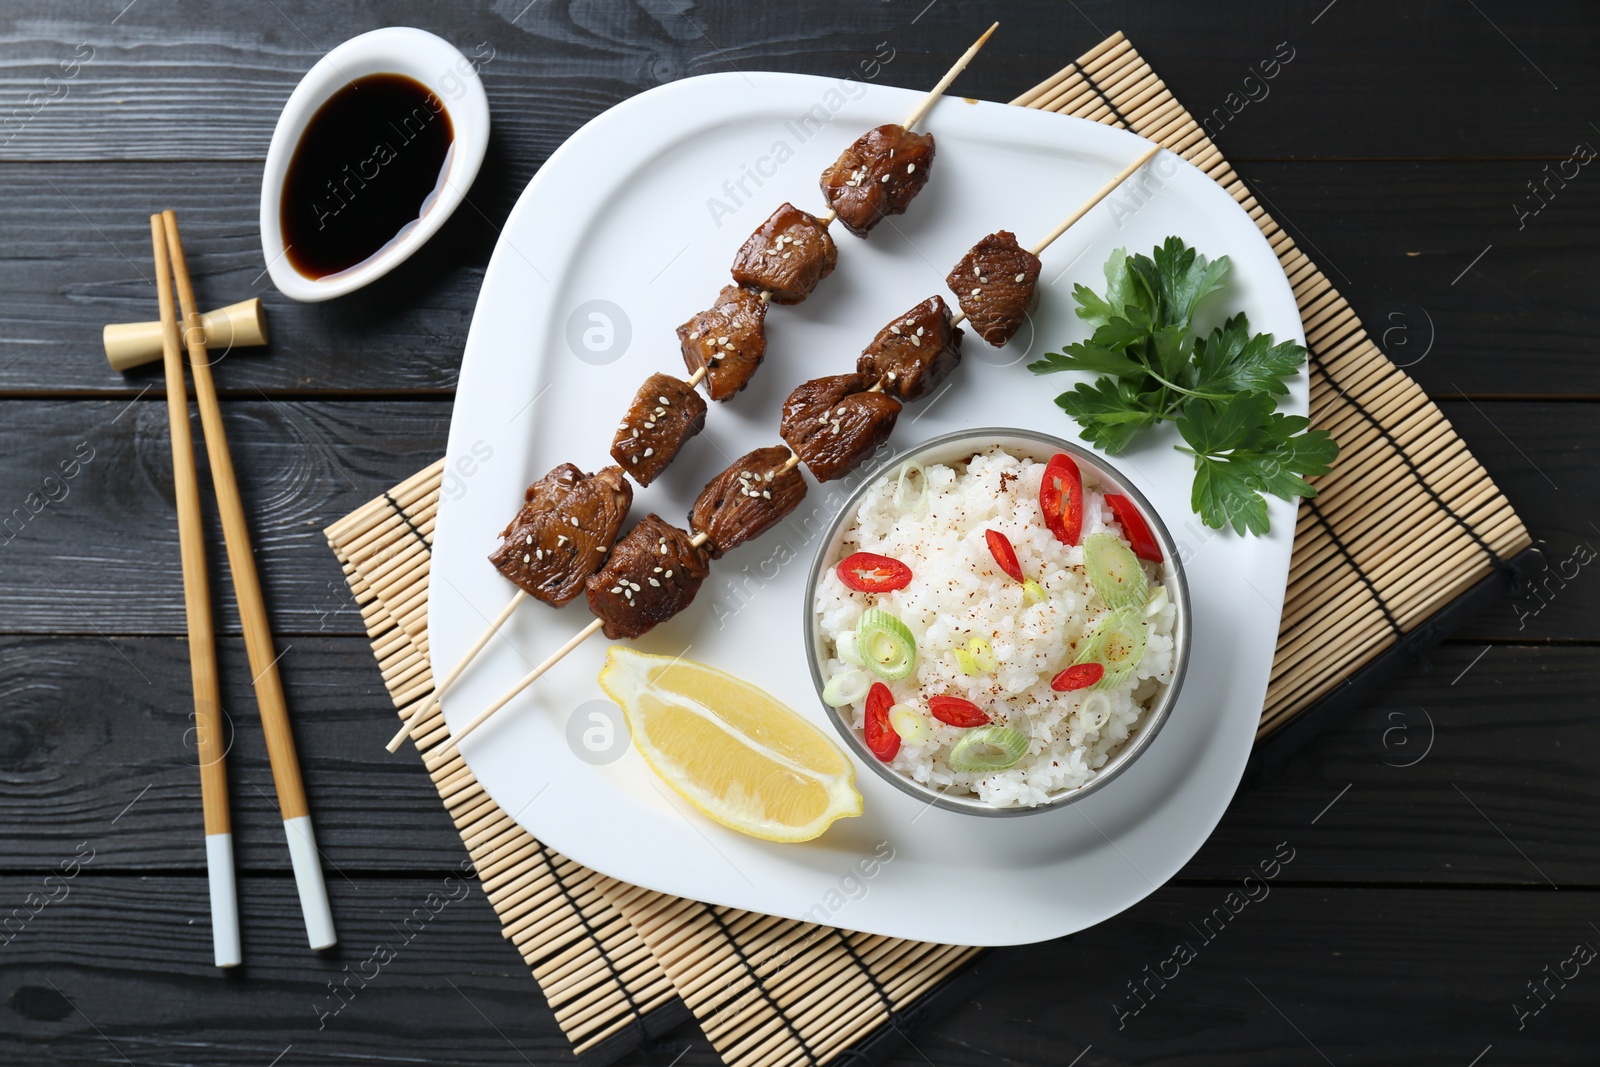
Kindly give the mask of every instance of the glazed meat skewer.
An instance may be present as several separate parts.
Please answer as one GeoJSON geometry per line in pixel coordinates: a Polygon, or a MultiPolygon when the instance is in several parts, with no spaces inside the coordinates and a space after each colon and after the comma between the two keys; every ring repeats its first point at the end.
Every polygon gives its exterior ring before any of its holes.
{"type": "MultiPolygon", "coordinates": [[[[630,639],[642,634],[683,609],[693,598],[704,575],[693,578],[692,587],[678,590],[678,594],[667,606],[672,609],[669,614],[651,609],[643,627],[628,627],[626,631],[617,625],[617,618],[612,612],[617,606],[615,601],[598,600],[594,592],[596,582],[610,583],[605,586],[608,597],[622,595],[609,590],[621,588],[617,579],[623,576],[620,568],[612,567],[615,558],[589,580],[588,587],[591,610],[599,609],[595,618],[544,661],[523,677],[506,693],[473,719],[462,731],[428,752],[426,759],[430,768],[436,766],[467,737],[580,644],[611,623],[611,632],[630,639]]],[[[1076,222],[1160,151],[1161,145],[1153,145],[1106,183],[1030,250],[1035,256],[1051,244],[1076,222]]],[[[672,547],[682,546],[684,550],[699,551],[710,539],[710,535],[702,530],[691,538],[686,532],[670,526],[652,514],[623,540],[627,542],[643,529],[662,537],[657,531],[663,526],[672,531],[672,547]]],[[[791,448],[791,455],[773,473],[775,481],[779,474],[793,471],[802,461],[802,456],[791,448]]],[[[884,392],[882,378],[871,386],[849,394],[860,397],[884,392]]],[[[701,499],[728,475],[726,470],[709,484],[701,499]]],[[[876,433],[879,428],[877,423],[869,421],[862,424],[866,433],[876,433]]],[[[645,575],[635,573],[633,577],[645,577],[645,582],[636,583],[642,587],[636,592],[643,593],[642,586],[652,578],[661,579],[652,573],[645,575]]],[[[858,446],[852,450],[858,460],[871,452],[858,446]]],[[[803,384],[796,392],[803,390],[829,379],[818,379],[803,384]]],[[[964,319],[965,315],[951,316],[951,328],[964,319]]],[[[828,477],[837,477],[852,468],[847,467],[837,473],[830,473],[828,477]]],[[[899,400],[886,395],[885,400],[892,400],[898,409],[899,400]]],[[[799,500],[798,495],[788,506],[790,510],[799,500]]],[[[671,550],[665,542],[657,542],[662,547],[671,550]]],[[[786,510],[771,521],[780,520],[786,510]]],[[[735,460],[734,468],[744,461],[735,460]]],[[[624,602],[634,598],[624,597],[624,602]]],[[[786,416],[790,413],[786,404],[786,416]]],[[[818,480],[828,480],[820,476],[818,480]]],[[[859,374],[853,377],[864,378],[859,374]]]]}
{"type": "MultiPolygon", "coordinates": [[[[745,386],[765,352],[759,320],[754,331],[760,350],[741,350],[739,363],[720,373],[728,357],[710,352],[707,344],[685,380],[654,374],[641,387],[613,442],[612,455],[621,469],[646,486],[673,460],[682,444],[702,429],[706,405],[695,390],[709,376],[708,390],[713,400],[729,398],[745,386]],[[645,430],[662,431],[635,448],[631,443],[645,430]]],[[[760,235],[787,210],[805,218],[788,221],[807,225],[807,219],[821,224],[821,239],[833,247],[825,229],[837,216],[832,207],[816,217],[785,204],[746,242],[735,259],[734,276],[741,293],[745,282],[774,281],[777,292],[752,294],[760,303],[762,317],[769,298],[783,303],[786,298],[802,299],[833,267],[827,255],[796,284],[787,277],[794,273],[776,268],[793,255],[787,233],[768,263],[762,258],[760,235]]],[[[434,689],[432,696],[409,714],[386,748],[392,753],[398,750],[418,722],[427,716],[531,593],[520,585],[511,599],[434,689]]],[[[899,129],[906,138],[982,48],[998,27],[996,22],[964,52],[917,105],[899,129]]],[[[927,180],[927,162],[932,156],[931,138],[927,138],[921,175],[914,169],[902,180],[879,181],[880,186],[895,186],[897,207],[890,203],[888,214],[899,213],[927,180]]],[[[687,324],[679,329],[687,362],[691,343],[699,341],[696,328],[687,324]]],[[[846,150],[847,156],[874,135],[893,128],[879,126],[846,150]]],[[[829,174],[841,165],[838,161],[824,173],[823,186],[827,195],[829,174]]],[[[714,336],[732,342],[733,336],[719,333],[714,336]]],[[[865,233],[845,220],[852,232],[865,233]]],[[[704,312],[690,320],[691,324],[709,313],[704,312]]],[[[729,300],[743,300],[736,294],[729,294],[729,300]]]]}
{"type": "Polygon", "coordinates": [[[836,218],[859,237],[887,216],[902,213],[928,180],[934,153],[933,135],[914,133],[915,126],[997,29],[996,22],[966,51],[900,125],[883,125],[870,130],[849,147],[822,174],[820,183],[830,208],[815,216],[785,201],[740,246],[730,270],[734,284],[723,287],[711,307],[692,316],[676,329],[689,377],[685,380],[656,373],[641,386],[614,437],[611,455],[643,487],[664,471],[688,439],[703,429],[704,402],[690,393],[704,382],[709,400],[727,401],[746,387],[765,357],[764,321],[769,304],[800,303],[834,268],[838,252],[826,229],[836,218]]]}

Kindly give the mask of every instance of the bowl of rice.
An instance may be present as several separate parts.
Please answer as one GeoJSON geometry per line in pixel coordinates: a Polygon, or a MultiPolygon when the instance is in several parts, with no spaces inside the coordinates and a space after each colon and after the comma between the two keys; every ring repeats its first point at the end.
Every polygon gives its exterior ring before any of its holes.
{"type": "Polygon", "coordinates": [[[805,597],[804,634],[813,679],[832,723],[860,759],[900,791],[944,809],[984,816],[1016,816],[1054,809],[1104,788],[1150,746],[1179,694],[1189,651],[1190,611],[1183,569],[1174,540],[1147,499],[1102,458],[1068,441],[1027,430],[985,427],[929,440],[872,472],[846,502],[821,544],[805,597]]]}

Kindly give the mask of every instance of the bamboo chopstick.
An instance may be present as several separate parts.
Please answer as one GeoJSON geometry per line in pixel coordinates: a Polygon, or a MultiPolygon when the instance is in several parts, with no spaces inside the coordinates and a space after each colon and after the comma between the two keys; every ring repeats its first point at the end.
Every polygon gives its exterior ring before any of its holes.
{"type": "Polygon", "coordinates": [[[167,210],[157,219],[162,225],[186,327],[184,332],[234,588],[239,607],[249,661],[308,938],[313,949],[326,949],[337,941],[277,664],[277,660],[248,530],[208,358],[202,321],[196,304],[174,212],[167,210]]]}
{"type": "Polygon", "coordinates": [[[215,966],[232,968],[242,962],[229,807],[224,759],[225,751],[220,696],[198,484],[183,367],[163,223],[160,215],[152,215],[150,221],[163,342],[163,361],[169,421],[200,773],[215,966]]]}

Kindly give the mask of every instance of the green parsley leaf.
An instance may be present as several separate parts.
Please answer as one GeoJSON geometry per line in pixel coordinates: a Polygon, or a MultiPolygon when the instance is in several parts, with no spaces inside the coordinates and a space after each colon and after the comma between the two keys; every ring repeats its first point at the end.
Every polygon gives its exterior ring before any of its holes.
{"type": "Polygon", "coordinates": [[[1194,366],[1193,389],[1208,393],[1258,392],[1276,396],[1288,392],[1282,378],[1295,374],[1306,359],[1306,349],[1292,341],[1274,345],[1271,334],[1250,335],[1247,317],[1242,313],[1233,317],[1206,337],[1196,337],[1194,344],[1194,366]]]}
{"type": "Polygon", "coordinates": [[[1209,526],[1260,535],[1270,530],[1266,494],[1288,499],[1317,495],[1306,479],[1329,471],[1339,448],[1324,430],[1310,430],[1306,418],[1277,413],[1277,398],[1288,392],[1284,379],[1298,372],[1306,357],[1305,348],[1293,342],[1276,343],[1270,334],[1251,335],[1246,315],[1238,314],[1203,338],[1192,334],[1192,319],[1201,302],[1221,288],[1230,264],[1225,256],[1209,262],[1177,237],[1170,237],[1148,257],[1117,250],[1106,264],[1107,290],[1103,297],[1080,285],[1075,288],[1079,317],[1095,327],[1090,340],[1069,345],[1028,365],[1036,374],[1077,371],[1100,376],[1056,397],[1056,404],[1080,423],[1080,436],[1113,455],[1123,452],[1140,433],[1167,421],[1174,422],[1196,467],[1190,504],[1209,526]]]}
{"type": "Polygon", "coordinates": [[[1308,430],[1305,417],[1277,414],[1273,399],[1263,394],[1240,394],[1223,403],[1201,400],[1190,401],[1176,425],[1195,459],[1196,475],[1190,503],[1207,525],[1217,528],[1231,525],[1238,533],[1265,533],[1269,527],[1263,494],[1269,493],[1286,499],[1315,497],[1317,491],[1304,478],[1329,472],[1338,449],[1325,430],[1308,430]]]}
{"type": "Polygon", "coordinates": [[[1161,247],[1154,249],[1152,259],[1139,255],[1128,258],[1129,268],[1153,300],[1154,319],[1161,326],[1180,325],[1187,329],[1196,309],[1205,296],[1222,288],[1223,280],[1231,265],[1226,255],[1210,263],[1176,236],[1169,236],[1161,247]]]}
{"type": "Polygon", "coordinates": [[[1191,507],[1208,526],[1219,529],[1231,524],[1237,533],[1266,534],[1270,529],[1270,521],[1265,500],[1258,492],[1247,471],[1225,462],[1202,461],[1197,459],[1197,467],[1191,494],[1191,507]]]}
{"type": "Polygon", "coordinates": [[[1149,409],[1149,404],[1130,383],[1104,377],[1092,384],[1080,383],[1071,391],[1058,396],[1055,403],[1080,422],[1082,438],[1102,447],[1108,454],[1121,454],[1137,434],[1154,426],[1158,419],[1149,409]]]}
{"type": "Polygon", "coordinates": [[[1143,365],[1131,359],[1122,351],[1092,342],[1067,345],[1062,352],[1046,353],[1043,358],[1029,364],[1029,369],[1040,374],[1072,370],[1111,375],[1138,380],[1147,377],[1147,370],[1143,365]]]}
{"type": "Polygon", "coordinates": [[[1276,407],[1271,398],[1255,394],[1242,394],[1222,403],[1196,401],[1187,406],[1182,417],[1177,420],[1177,428],[1190,447],[1199,454],[1224,453],[1245,446],[1276,407]]]}
{"type": "Polygon", "coordinates": [[[1126,306],[1134,301],[1138,295],[1136,283],[1128,266],[1128,258],[1125,250],[1118,248],[1108,259],[1104,269],[1107,282],[1106,297],[1103,299],[1081,284],[1074,287],[1074,295],[1080,305],[1076,315],[1097,326],[1123,314],[1126,306]]]}

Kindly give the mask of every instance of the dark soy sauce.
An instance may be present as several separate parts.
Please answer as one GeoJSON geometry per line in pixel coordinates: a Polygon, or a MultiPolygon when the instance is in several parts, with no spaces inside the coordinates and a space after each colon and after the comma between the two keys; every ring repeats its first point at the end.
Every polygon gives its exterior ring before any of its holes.
{"type": "Polygon", "coordinates": [[[385,73],[359,77],[335,93],[315,112],[296,146],[286,174],[279,208],[287,260],[302,275],[316,280],[361,265],[395,240],[430,207],[442,186],[453,146],[453,127],[442,101],[421,83],[403,75],[385,73]]]}

